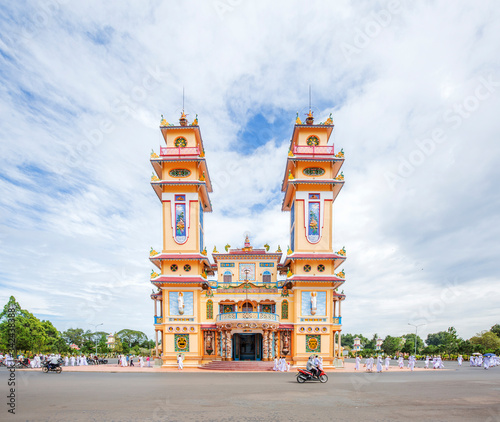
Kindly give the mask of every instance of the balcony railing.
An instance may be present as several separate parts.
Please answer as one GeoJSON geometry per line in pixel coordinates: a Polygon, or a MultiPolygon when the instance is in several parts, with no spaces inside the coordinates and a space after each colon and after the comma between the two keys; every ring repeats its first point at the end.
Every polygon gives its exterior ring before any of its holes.
{"type": "Polygon", "coordinates": [[[294,145],[293,148],[293,154],[297,154],[318,155],[333,155],[334,153],[334,147],[332,146],[300,146],[294,145]]]}
{"type": "Polygon", "coordinates": [[[163,322],[163,317],[155,316],[154,319],[154,323],[157,324],[162,324],[163,322]]]}
{"type": "Polygon", "coordinates": [[[160,155],[163,156],[196,156],[200,155],[199,147],[183,147],[185,148],[177,147],[160,147],[160,155]]]}
{"type": "Polygon", "coordinates": [[[342,317],[333,317],[333,324],[341,325],[342,323],[342,317]]]}
{"type": "Polygon", "coordinates": [[[279,322],[279,315],[277,314],[262,312],[231,312],[227,313],[223,313],[218,315],[216,321],[221,321],[244,320],[258,320],[262,321],[264,320],[268,321],[279,322]]]}

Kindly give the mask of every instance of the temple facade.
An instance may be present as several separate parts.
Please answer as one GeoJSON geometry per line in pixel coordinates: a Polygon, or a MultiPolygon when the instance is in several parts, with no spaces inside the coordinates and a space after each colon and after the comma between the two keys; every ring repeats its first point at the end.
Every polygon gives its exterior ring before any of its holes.
{"type": "Polygon", "coordinates": [[[215,246],[209,259],[204,236],[204,213],[213,211],[209,196],[212,189],[198,119],[189,124],[184,112],[176,125],[170,124],[162,117],[160,129],[165,145],[158,154],[151,152],[151,163],[154,169],[151,184],[161,202],[163,241],[161,252],[151,248],[150,260],[158,268],[151,273],[151,283],[156,287],[151,296],[154,301],[155,352],[165,366],[174,366],[180,352],[184,357],[184,366],[199,366],[215,360],[245,360],[268,361],[282,356],[294,365],[304,365],[311,353],[322,356],[325,367],[342,366],[341,326],[341,304],[346,296],[338,290],[345,281],[344,271],[338,269],[346,258],[345,247],[334,253],[332,220],[334,202],[345,181],[340,169],[344,161],[343,150],[337,153],[329,140],[334,126],[331,117],[316,125],[310,111],[304,123],[297,117],[293,131],[282,183],[283,199],[282,210],[290,213],[290,244],[284,253],[279,246],[273,253],[267,244],[259,248],[252,246],[249,238],[244,239],[240,248],[232,248],[228,244],[219,252],[215,246]]]}

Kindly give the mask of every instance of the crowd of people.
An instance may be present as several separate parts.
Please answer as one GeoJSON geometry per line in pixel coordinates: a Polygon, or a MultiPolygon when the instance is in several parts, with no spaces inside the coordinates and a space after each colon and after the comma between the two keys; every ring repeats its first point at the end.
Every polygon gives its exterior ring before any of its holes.
{"type": "Polygon", "coordinates": [[[119,355],[118,360],[118,365],[124,367],[128,367],[128,366],[132,367],[135,366],[134,361],[134,359],[137,359],[138,366],[142,367],[147,366],[147,367],[151,367],[151,359],[148,355],[145,360],[143,356],[140,356],[137,357],[133,355],[119,355]]]}
{"type": "MultiPolygon", "coordinates": [[[[64,366],[86,366],[90,364],[97,365],[101,363],[107,363],[96,355],[92,355],[86,356],[85,354],[74,356],[62,356],[59,354],[37,354],[33,355],[29,358],[24,356],[23,354],[19,354],[16,359],[8,353],[4,355],[0,351],[0,363],[8,367],[13,366],[17,362],[22,362],[25,366],[33,368],[41,368],[44,362],[57,361],[64,366]]],[[[134,359],[136,358],[137,362],[140,367],[151,367],[151,359],[148,355],[145,359],[142,355],[137,357],[130,355],[120,355],[118,358],[118,364],[121,366],[134,366],[134,359]]]]}
{"type": "MultiPolygon", "coordinates": [[[[384,365],[386,371],[389,370],[391,359],[389,356],[385,357],[378,356],[375,364],[375,358],[371,356],[366,358],[364,365],[367,372],[373,372],[375,366],[376,364],[376,372],[382,372],[384,365]]],[[[500,365],[500,358],[496,356],[480,355],[470,357],[470,366],[481,366],[487,369],[491,367],[500,365]]],[[[426,355],[424,365],[424,369],[429,369],[430,366],[434,369],[444,369],[444,363],[440,355],[431,357],[426,355]]],[[[413,356],[409,356],[408,359],[407,368],[414,372],[415,366],[416,368],[417,359],[413,356]]],[[[395,357],[393,358],[397,361],[399,369],[403,369],[405,366],[405,360],[403,356],[395,357]]],[[[355,359],[355,365],[354,370],[360,371],[361,359],[358,355],[355,359]]],[[[457,359],[458,366],[461,367],[463,362],[463,358],[460,354],[457,359]]]]}
{"type": "Polygon", "coordinates": [[[484,369],[488,369],[491,367],[499,366],[500,364],[500,358],[496,356],[485,355],[484,358],[481,354],[476,356],[471,356],[470,359],[470,366],[473,367],[483,367],[484,369]]]}
{"type": "Polygon", "coordinates": [[[287,372],[290,371],[290,363],[286,361],[285,357],[275,357],[274,362],[273,371],[287,372]]]}

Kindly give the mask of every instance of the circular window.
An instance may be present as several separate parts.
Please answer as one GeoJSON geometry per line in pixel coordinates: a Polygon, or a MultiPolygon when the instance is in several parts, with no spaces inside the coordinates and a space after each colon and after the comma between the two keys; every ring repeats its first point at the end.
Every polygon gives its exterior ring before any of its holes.
{"type": "Polygon", "coordinates": [[[318,137],[314,136],[310,136],[307,140],[307,145],[312,146],[317,146],[319,145],[319,141],[318,137]]]}
{"type": "Polygon", "coordinates": [[[188,177],[191,173],[191,171],[187,169],[173,169],[169,171],[169,175],[172,177],[188,177]]]}
{"type": "Polygon", "coordinates": [[[324,173],[325,175],[325,170],[323,168],[317,167],[308,167],[310,168],[306,168],[303,170],[303,174],[307,176],[322,176],[324,173]]]}
{"type": "Polygon", "coordinates": [[[317,268],[319,272],[324,272],[325,270],[325,266],[323,264],[319,264],[317,268]]]}
{"type": "Polygon", "coordinates": [[[185,272],[189,272],[191,270],[191,266],[189,264],[185,264],[187,265],[184,265],[184,270],[185,272]]]}
{"type": "Polygon", "coordinates": [[[187,143],[186,139],[182,137],[178,137],[175,141],[174,143],[175,147],[182,148],[186,147],[187,143]]]}
{"type": "Polygon", "coordinates": [[[172,264],[170,267],[170,268],[172,272],[176,272],[178,270],[178,266],[176,264],[172,264]]]}
{"type": "Polygon", "coordinates": [[[311,270],[311,266],[307,264],[306,266],[305,264],[303,268],[305,272],[310,272],[311,270]]]}

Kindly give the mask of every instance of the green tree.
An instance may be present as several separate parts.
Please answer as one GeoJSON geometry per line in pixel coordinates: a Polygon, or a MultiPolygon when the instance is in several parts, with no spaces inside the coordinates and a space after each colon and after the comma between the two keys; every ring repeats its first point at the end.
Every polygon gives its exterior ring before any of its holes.
{"type": "Polygon", "coordinates": [[[470,343],[483,346],[485,351],[495,351],[500,348],[500,339],[494,332],[488,331],[483,331],[470,339],[470,343]]]}
{"type": "Polygon", "coordinates": [[[84,330],[80,328],[70,328],[68,329],[62,333],[62,336],[65,342],[69,345],[74,344],[78,346],[78,347],[82,347],[82,346],[84,342],[84,330]]]}
{"type": "Polygon", "coordinates": [[[398,352],[401,351],[403,344],[402,339],[399,337],[393,337],[388,335],[384,340],[381,347],[384,352],[385,353],[389,355],[393,355],[398,352]]]}
{"type": "Polygon", "coordinates": [[[117,333],[120,337],[123,343],[128,345],[129,348],[139,345],[148,339],[146,334],[140,331],[137,331],[128,329],[124,329],[119,331],[117,333]]]}
{"type": "MultiPolygon", "coordinates": [[[[405,343],[402,348],[402,352],[405,353],[414,354],[415,352],[415,334],[411,333],[412,334],[407,334],[402,337],[405,339],[405,343]]],[[[417,355],[423,349],[424,345],[424,343],[420,336],[416,336],[417,348],[417,355]]]]}
{"type": "Polygon", "coordinates": [[[491,327],[490,331],[494,333],[499,337],[500,337],[500,324],[495,324],[495,325],[491,327]]]}
{"type": "Polygon", "coordinates": [[[432,345],[435,346],[440,346],[446,343],[447,333],[446,331],[441,331],[436,333],[428,334],[426,341],[425,341],[428,346],[432,345]]]}

